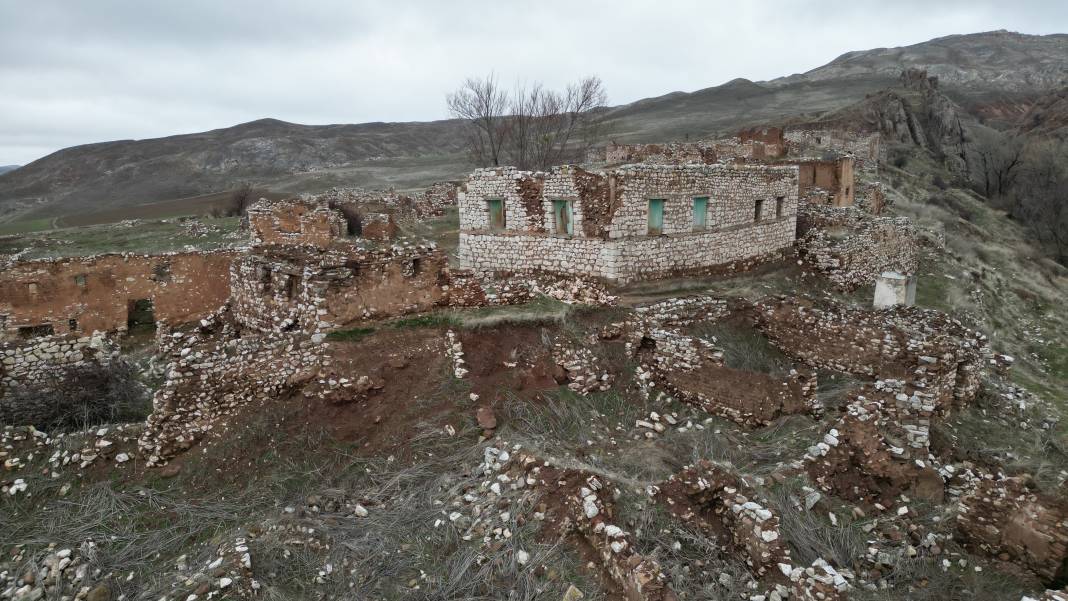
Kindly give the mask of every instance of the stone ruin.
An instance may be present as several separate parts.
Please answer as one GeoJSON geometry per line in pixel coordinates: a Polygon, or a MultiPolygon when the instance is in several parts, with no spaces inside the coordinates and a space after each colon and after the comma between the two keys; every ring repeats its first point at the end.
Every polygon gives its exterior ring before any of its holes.
{"type": "Polygon", "coordinates": [[[884,272],[891,271],[910,276],[916,274],[921,238],[919,231],[909,219],[902,217],[873,217],[859,209],[824,207],[804,204],[798,218],[798,255],[805,265],[824,275],[837,287],[844,290],[852,290],[864,285],[873,284],[884,272]]]}
{"type": "Polygon", "coordinates": [[[797,209],[797,167],[697,165],[630,165],[606,172],[592,172],[573,166],[556,167],[549,173],[532,173],[509,168],[479,169],[472,174],[460,203],[460,241],[458,254],[461,267],[479,273],[551,273],[580,275],[617,283],[715,271],[737,261],[753,260],[780,252],[793,244],[797,209]]]}
{"type": "Polygon", "coordinates": [[[915,302],[916,288],[916,275],[905,275],[900,273],[887,271],[879,275],[876,280],[873,304],[874,308],[886,308],[900,305],[907,306],[913,306],[915,302]]]}

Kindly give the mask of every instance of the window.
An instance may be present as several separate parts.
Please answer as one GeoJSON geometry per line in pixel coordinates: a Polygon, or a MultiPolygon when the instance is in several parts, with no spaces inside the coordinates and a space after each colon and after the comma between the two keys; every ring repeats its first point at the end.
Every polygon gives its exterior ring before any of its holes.
{"type": "Polygon", "coordinates": [[[553,209],[555,225],[555,233],[561,235],[573,235],[573,205],[571,201],[565,200],[553,200],[553,209]]]}
{"type": "Polygon", "coordinates": [[[705,229],[707,221],[708,197],[695,197],[693,200],[693,231],[701,231],[705,229]]]}
{"type": "Polygon", "coordinates": [[[664,199],[650,199],[648,207],[648,235],[661,235],[663,231],[664,203],[664,199]]]}
{"type": "Polygon", "coordinates": [[[489,229],[495,231],[500,231],[505,229],[506,225],[504,203],[502,199],[487,199],[488,225],[489,229]]]}
{"type": "Polygon", "coordinates": [[[80,288],[86,288],[87,282],[87,276],[84,274],[81,274],[74,276],[75,284],[80,288]]]}
{"type": "Polygon", "coordinates": [[[783,215],[785,198],[782,196],[778,196],[780,197],[776,197],[776,218],[781,218],[783,215]]]}
{"type": "Polygon", "coordinates": [[[76,318],[68,319],[68,328],[69,332],[76,332],[78,328],[78,324],[76,318]]]}
{"type": "Polygon", "coordinates": [[[27,283],[27,289],[30,296],[36,296],[38,292],[38,283],[27,283]]]}
{"type": "Polygon", "coordinates": [[[764,199],[756,199],[754,207],[754,221],[757,222],[761,221],[762,217],[763,209],[764,199]]]}
{"type": "Polygon", "coordinates": [[[29,339],[54,335],[54,327],[50,324],[42,324],[44,325],[18,327],[18,336],[23,339],[29,339]]]}

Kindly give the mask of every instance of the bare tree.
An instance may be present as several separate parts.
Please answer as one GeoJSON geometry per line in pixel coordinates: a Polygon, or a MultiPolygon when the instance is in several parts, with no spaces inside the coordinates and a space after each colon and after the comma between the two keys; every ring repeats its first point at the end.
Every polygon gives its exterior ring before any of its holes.
{"type": "Polygon", "coordinates": [[[589,77],[568,86],[561,92],[546,89],[542,84],[517,85],[511,94],[503,91],[492,76],[483,80],[468,79],[458,91],[448,96],[449,111],[456,117],[470,121],[469,149],[476,163],[483,166],[498,166],[503,158],[521,169],[547,169],[555,165],[572,162],[584,155],[586,150],[603,136],[605,123],[603,108],[608,100],[600,78],[589,77]]]}
{"type": "Polygon", "coordinates": [[[987,198],[1001,198],[1009,193],[1019,174],[1023,163],[1023,155],[1027,140],[1021,136],[1003,133],[987,128],[977,128],[973,134],[974,150],[977,162],[977,172],[973,175],[975,188],[987,198]]]}
{"type": "Polygon", "coordinates": [[[1045,140],[1031,143],[1023,157],[1023,166],[1011,194],[1011,214],[1029,229],[1039,243],[1048,249],[1059,263],[1068,266],[1068,166],[1063,159],[1068,156],[1068,142],[1062,141],[1045,140]]]}
{"type": "Polygon", "coordinates": [[[452,116],[469,122],[473,126],[468,129],[467,147],[474,161],[483,166],[500,164],[503,145],[508,134],[509,125],[507,115],[509,104],[509,96],[497,83],[496,77],[492,73],[484,79],[468,78],[458,90],[447,96],[447,105],[452,116]]]}
{"type": "Polygon", "coordinates": [[[584,155],[590,145],[599,139],[604,123],[603,111],[598,110],[606,104],[608,98],[598,77],[588,77],[575,84],[568,85],[562,93],[546,89],[537,83],[528,90],[518,89],[512,100],[510,137],[507,146],[509,156],[516,165],[522,168],[545,170],[555,165],[571,162],[584,155]]]}

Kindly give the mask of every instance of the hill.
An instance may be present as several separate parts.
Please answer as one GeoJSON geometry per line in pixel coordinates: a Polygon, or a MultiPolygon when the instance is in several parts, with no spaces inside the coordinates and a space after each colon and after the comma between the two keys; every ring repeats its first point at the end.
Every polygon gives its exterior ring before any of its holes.
{"type": "Polygon", "coordinates": [[[3,165],[5,166],[0,166],[0,174],[2,174],[16,169],[20,166],[18,165],[3,165]]]}
{"type": "MultiPolygon", "coordinates": [[[[247,180],[278,191],[318,191],[337,185],[419,187],[436,180],[459,177],[471,169],[461,147],[460,121],[446,121],[347,125],[299,125],[269,118],[213,131],[153,139],[106,142],[67,148],[0,176],[0,222],[14,222],[93,213],[220,192],[247,180]]],[[[612,139],[631,142],[657,141],[731,133],[739,128],[799,115],[812,117],[848,106],[893,84],[904,67],[924,68],[941,79],[942,91],[969,112],[1011,114],[1014,119],[1028,110],[1034,98],[1068,82],[1068,35],[1032,36],[1001,31],[945,37],[905,47],[851,52],[811,71],[765,82],[736,79],[721,85],[692,92],[675,92],[610,109],[612,139]]]]}

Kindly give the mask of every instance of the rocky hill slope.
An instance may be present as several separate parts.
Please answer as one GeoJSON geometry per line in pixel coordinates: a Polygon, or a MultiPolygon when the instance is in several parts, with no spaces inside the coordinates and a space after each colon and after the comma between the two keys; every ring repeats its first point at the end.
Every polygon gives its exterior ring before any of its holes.
{"type": "MultiPolygon", "coordinates": [[[[461,146],[459,121],[309,126],[267,119],[208,132],[155,139],[107,142],[64,149],[0,177],[0,222],[47,218],[132,206],[222,191],[248,180],[280,190],[314,191],[340,184],[349,185],[413,187],[461,175],[470,169],[461,146]]],[[[944,94],[970,111],[994,110],[1019,115],[1028,111],[1033,98],[1068,82],[1068,35],[1031,36],[1003,31],[946,37],[906,47],[852,52],[814,70],[766,82],[741,79],[690,93],[677,92],[612,108],[612,138],[621,141],[655,141],[730,133],[743,126],[779,120],[802,113],[811,117],[848,106],[895,83],[903,67],[925,68],[940,79],[944,94]]]]}
{"type": "Polygon", "coordinates": [[[18,168],[20,166],[16,165],[3,165],[5,166],[0,166],[0,174],[8,172],[18,168]]]}

